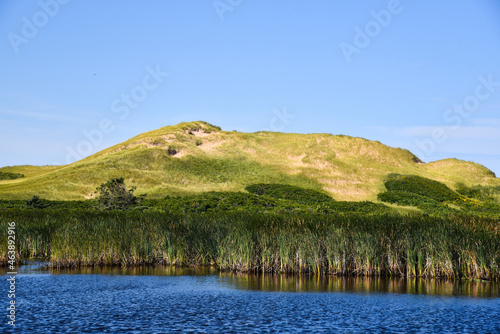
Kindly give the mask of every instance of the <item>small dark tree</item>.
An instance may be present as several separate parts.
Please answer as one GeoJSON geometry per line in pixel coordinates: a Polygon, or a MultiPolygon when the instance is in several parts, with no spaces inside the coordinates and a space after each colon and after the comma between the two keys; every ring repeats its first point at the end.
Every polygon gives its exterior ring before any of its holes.
{"type": "Polygon", "coordinates": [[[106,209],[118,209],[123,210],[128,208],[133,205],[139,204],[146,195],[147,194],[143,194],[138,196],[132,195],[136,188],[137,187],[133,187],[127,190],[123,178],[114,178],[102,184],[96,189],[96,193],[98,194],[97,199],[100,205],[106,209]]]}

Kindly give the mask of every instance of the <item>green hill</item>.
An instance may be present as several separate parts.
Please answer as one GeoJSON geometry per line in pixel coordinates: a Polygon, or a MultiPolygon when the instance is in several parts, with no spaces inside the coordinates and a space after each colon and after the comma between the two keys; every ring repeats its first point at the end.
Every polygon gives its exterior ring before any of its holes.
{"type": "Polygon", "coordinates": [[[388,174],[415,175],[442,182],[454,191],[458,185],[469,187],[478,185],[500,187],[500,181],[490,170],[476,163],[450,159],[424,164],[417,157],[407,150],[385,146],[379,142],[349,136],[325,134],[299,134],[268,132],[246,133],[223,131],[218,127],[201,121],[168,126],[144,133],[72,164],[63,166],[17,166],[0,168],[0,173],[18,173],[25,177],[0,179],[0,199],[26,199],[35,195],[52,200],[79,200],[92,197],[96,187],[111,178],[124,177],[128,185],[137,187],[136,193],[147,193],[149,198],[162,198],[168,195],[191,195],[209,191],[245,191],[245,187],[252,184],[287,184],[323,192],[340,201],[378,201],[377,194],[386,191],[385,183],[388,174]]]}

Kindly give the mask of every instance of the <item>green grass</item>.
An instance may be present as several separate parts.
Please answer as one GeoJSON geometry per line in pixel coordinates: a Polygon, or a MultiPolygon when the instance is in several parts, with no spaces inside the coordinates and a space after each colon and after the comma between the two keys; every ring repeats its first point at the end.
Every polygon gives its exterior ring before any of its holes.
{"type": "Polygon", "coordinates": [[[218,127],[202,122],[190,122],[162,128],[147,132],[67,166],[17,166],[0,168],[0,172],[25,174],[24,178],[12,180],[0,180],[0,199],[26,199],[35,195],[52,200],[82,200],[91,197],[97,186],[112,178],[124,177],[129,186],[136,186],[138,194],[147,193],[150,198],[162,198],[166,196],[193,195],[209,191],[224,192],[242,192],[247,185],[262,183],[269,184],[276,183],[297,186],[327,194],[337,201],[377,201],[377,194],[383,191],[386,175],[392,173],[420,176],[443,183],[452,189],[460,182],[468,187],[478,186],[493,187],[500,186],[500,181],[491,171],[477,164],[451,159],[425,164],[407,150],[389,147],[375,141],[341,135],[321,134],[298,134],[267,132],[247,133],[223,131],[218,127]]]}
{"type": "Polygon", "coordinates": [[[0,250],[4,264],[6,260],[6,231],[8,222],[16,221],[16,238],[19,257],[23,259],[37,257],[49,259],[56,266],[133,265],[149,264],[156,265],[214,265],[223,270],[281,273],[302,273],[339,275],[425,277],[498,280],[500,272],[500,226],[497,219],[457,215],[437,217],[418,215],[379,215],[351,214],[347,215],[275,214],[236,212],[196,215],[177,215],[158,212],[69,210],[7,210],[0,210],[0,250]]]}

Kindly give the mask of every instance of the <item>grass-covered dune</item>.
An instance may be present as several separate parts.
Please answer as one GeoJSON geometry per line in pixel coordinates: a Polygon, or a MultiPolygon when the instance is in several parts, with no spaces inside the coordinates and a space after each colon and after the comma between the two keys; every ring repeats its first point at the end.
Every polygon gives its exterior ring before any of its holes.
{"type": "Polygon", "coordinates": [[[487,186],[500,186],[500,180],[488,169],[475,163],[449,159],[425,164],[407,150],[385,146],[379,142],[341,135],[321,134],[298,134],[269,132],[243,133],[232,131],[223,131],[218,127],[199,121],[168,126],[142,134],[72,164],[64,166],[17,166],[0,168],[0,173],[17,173],[25,176],[13,179],[0,179],[0,199],[28,199],[35,195],[52,200],[81,200],[93,197],[96,187],[111,178],[124,177],[131,186],[137,186],[137,193],[147,193],[149,198],[161,198],[168,196],[201,194],[208,191],[225,192],[242,192],[247,185],[262,183],[286,184],[324,192],[339,201],[378,201],[377,195],[385,190],[385,181],[388,174],[416,175],[441,182],[456,191],[457,183],[469,187],[480,185],[487,186]]]}
{"type": "Polygon", "coordinates": [[[440,216],[381,214],[377,215],[355,214],[322,215],[312,214],[279,214],[251,212],[234,212],[207,214],[177,215],[162,212],[75,210],[28,210],[6,209],[0,211],[0,256],[3,263],[7,262],[7,222],[16,221],[17,255],[23,259],[38,257],[50,260],[54,266],[123,265],[212,265],[224,270],[257,272],[414,277],[435,277],[498,280],[500,276],[500,232],[498,219],[469,216],[440,216]]]}

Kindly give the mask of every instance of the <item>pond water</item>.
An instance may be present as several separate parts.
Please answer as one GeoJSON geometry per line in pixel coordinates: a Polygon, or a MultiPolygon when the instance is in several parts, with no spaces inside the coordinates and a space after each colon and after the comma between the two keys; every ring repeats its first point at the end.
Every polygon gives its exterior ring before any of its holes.
{"type": "Polygon", "coordinates": [[[3,268],[0,289],[3,313],[0,332],[7,333],[241,333],[500,333],[500,290],[498,284],[415,279],[411,280],[396,279],[328,278],[297,276],[293,277],[220,273],[211,268],[191,269],[159,268],[115,268],[68,270],[51,270],[37,264],[19,267],[15,287],[16,315],[15,330],[9,325],[7,316],[9,281],[3,268]]]}

